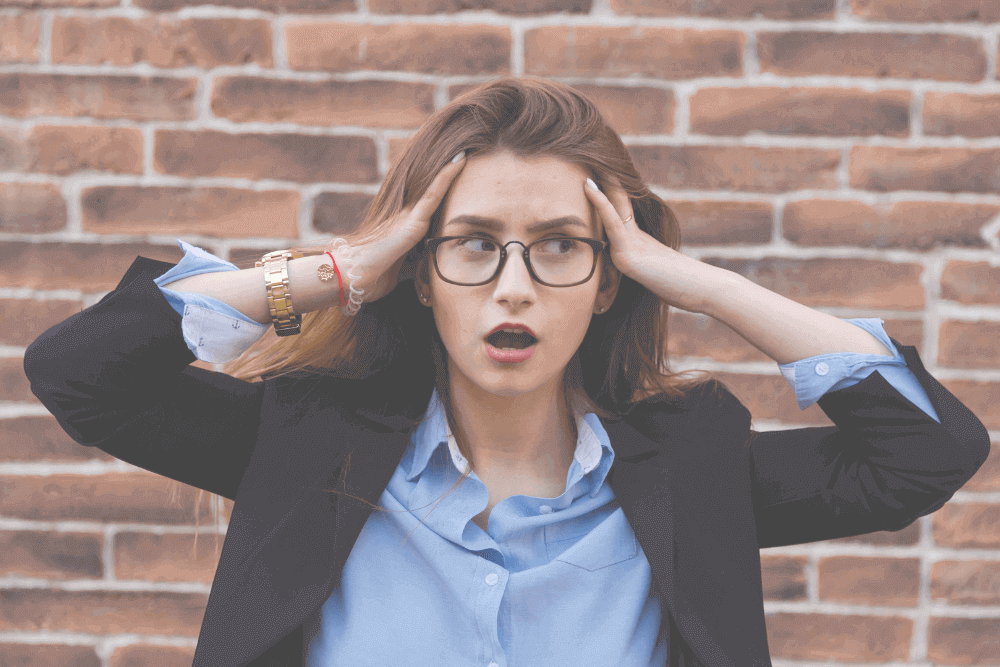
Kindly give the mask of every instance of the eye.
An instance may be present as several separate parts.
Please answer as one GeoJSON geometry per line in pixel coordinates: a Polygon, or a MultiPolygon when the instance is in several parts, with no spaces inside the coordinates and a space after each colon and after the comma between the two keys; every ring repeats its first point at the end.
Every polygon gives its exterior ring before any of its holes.
{"type": "Polygon", "coordinates": [[[464,238],[462,239],[457,239],[458,244],[465,250],[469,252],[493,252],[496,248],[495,242],[487,238],[464,238]]]}
{"type": "Polygon", "coordinates": [[[572,238],[553,238],[553,239],[541,242],[537,246],[539,252],[549,255],[559,256],[572,254],[578,252],[584,244],[572,238]]]}

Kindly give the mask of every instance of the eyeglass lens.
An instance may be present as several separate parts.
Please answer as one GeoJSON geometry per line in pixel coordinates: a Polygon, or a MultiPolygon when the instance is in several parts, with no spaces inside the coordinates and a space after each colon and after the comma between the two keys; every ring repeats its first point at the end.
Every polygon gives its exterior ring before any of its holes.
{"type": "MultiPolygon", "coordinates": [[[[529,263],[540,280],[551,285],[571,285],[585,280],[593,269],[595,258],[594,248],[585,242],[564,238],[544,239],[529,246],[529,263]]],[[[485,238],[461,238],[448,240],[437,246],[436,260],[438,269],[446,279],[459,283],[475,284],[487,281],[496,273],[500,260],[500,245],[485,238]]],[[[512,256],[518,250],[508,249],[508,262],[512,256]]]]}

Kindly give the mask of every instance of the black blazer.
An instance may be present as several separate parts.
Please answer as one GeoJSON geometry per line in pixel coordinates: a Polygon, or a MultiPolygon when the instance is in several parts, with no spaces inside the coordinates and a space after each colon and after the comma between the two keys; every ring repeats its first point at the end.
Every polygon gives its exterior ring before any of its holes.
{"type": "MultiPolygon", "coordinates": [[[[27,350],[23,361],[33,392],[77,443],[96,447],[134,465],[236,501],[205,613],[193,664],[197,667],[302,666],[307,623],[339,583],[343,566],[371,510],[389,481],[431,396],[433,375],[426,363],[403,359],[365,379],[285,377],[250,383],[188,365],[196,359],[182,340],[181,320],[152,281],[174,265],[138,257],[116,288],[99,302],[43,333],[27,350]],[[346,494],[324,492],[335,486],[346,494]]],[[[670,638],[670,667],[770,665],[763,608],[759,549],[903,528],[944,505],[987,459],[990,438],[981,422],[925,370],[914,347],[899,347],[943,421],[936,424],[876,373],[851,388],[827,394],[819,404],[837,426],[759,433],[752,430],[750,413],[722,384],[708,381],[677,400],[660,395],[635,403],[623,420],[603,422],[617,456],[607,478],[647,556],[664,613],[660,632],[670,638]]]]}

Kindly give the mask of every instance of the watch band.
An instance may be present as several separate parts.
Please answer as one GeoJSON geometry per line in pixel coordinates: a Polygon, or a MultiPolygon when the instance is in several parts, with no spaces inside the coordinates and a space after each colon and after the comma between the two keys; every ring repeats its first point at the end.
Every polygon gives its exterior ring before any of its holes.
{"type": "Polygon", "coordinates": [[[255,263],[255,267],[263,267],[267,302],[276,335],[281,336],[298,335],[301,331],[301,316],[295,313],[292,304],[292,297],[289,285],[287,263],[289,259],[301,258],[305,255],[301,252],[288,250],[279,250],[265,254],[260,261],[255,263]]]}

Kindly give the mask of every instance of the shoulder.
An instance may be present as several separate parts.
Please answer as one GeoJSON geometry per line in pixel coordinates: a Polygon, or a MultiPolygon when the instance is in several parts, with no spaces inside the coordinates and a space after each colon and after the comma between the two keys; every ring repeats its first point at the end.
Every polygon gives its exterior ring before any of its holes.
{"type": "Polygon", "coordinates": [[[731,391],[722,382],[715,378],[709,379],[686,386],[681,393],[672,396],[662,392],[651,395],[635,403],[624,419],[640,430],[644,427],[654,430],[692,428],[703,428],[710,426],[749,429],[751,416],[749,411],[731,391]]]}

